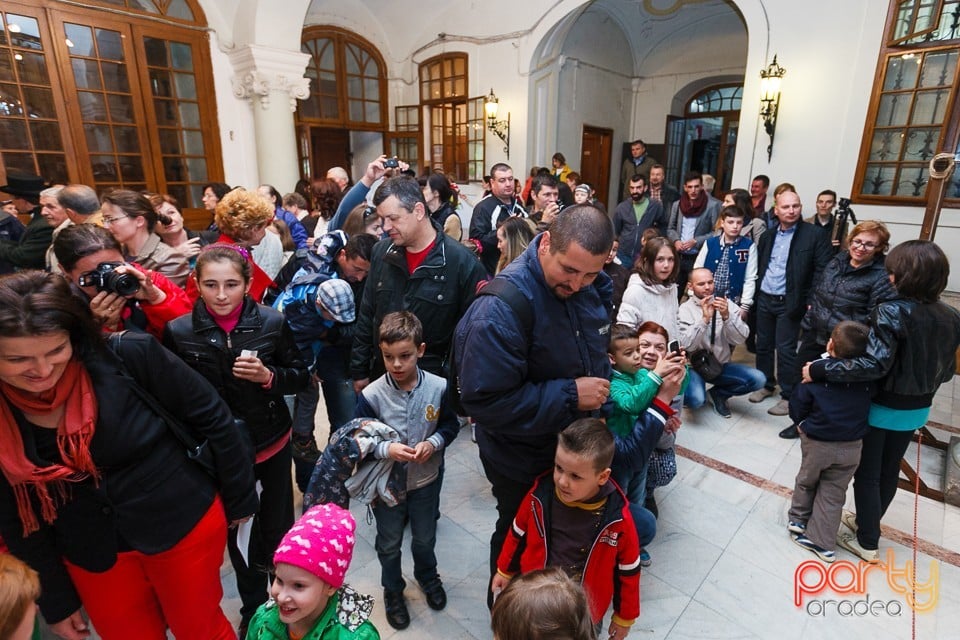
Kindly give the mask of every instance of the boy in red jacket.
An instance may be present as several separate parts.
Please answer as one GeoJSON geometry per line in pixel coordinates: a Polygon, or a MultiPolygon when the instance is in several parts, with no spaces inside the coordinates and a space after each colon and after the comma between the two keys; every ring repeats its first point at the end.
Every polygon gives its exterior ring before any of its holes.
{"type": "Polygon", "coordinates": [[[593,624],[599,625],[612,600],[614,611],[609,630],[609,638],[623,640],[640,612],[640,549],[635,526],[629,511],[629,503],[620,488],[610,477],[614,448],[613,436],[602,421],[592,418],[576,420],[559,434],[552,477],[548,473],[541,476],[527,494],[515,518],[498,560],[498,573],[490,584],[495,598],[514,575],[550,566],[560,567],[575,581],[581,583],[587,595],[593,624]]]}

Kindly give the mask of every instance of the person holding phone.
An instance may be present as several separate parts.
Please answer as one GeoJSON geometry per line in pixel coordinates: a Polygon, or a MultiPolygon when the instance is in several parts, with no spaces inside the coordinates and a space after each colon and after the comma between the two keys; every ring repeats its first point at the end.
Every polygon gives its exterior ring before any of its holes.
{"type": "Polygon", "coordinates": [[[228,548],[242,602],[240,636],[244,638],[247,625],[259,606],[267,601],[270,555],[294,521],[290,442],[292,419],[283,396],[301,391],[308,384],[309,374],[285,317],[278,311],[256,303],[248,294],[252,280],[252,268],[243,250],[233,245],[212,244],[199,253],[194,276],[200,295],[192,311],[168,323],[164,336],[165,345],[213,384],[250,440],[255,451],[254,475],[261,486],[260,506],[252,524],[248,549],[240,550],[237,529],[230,532],[228,548]]]}

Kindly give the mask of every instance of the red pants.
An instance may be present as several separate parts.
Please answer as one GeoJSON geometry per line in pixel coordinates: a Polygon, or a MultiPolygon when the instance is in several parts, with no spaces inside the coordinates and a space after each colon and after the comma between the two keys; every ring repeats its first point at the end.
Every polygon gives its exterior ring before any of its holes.
{"type": "Polygon", "coordinates": [[[223,595],[219,572],[224,556],[227,526],[223,507],[219,497],[193,529],[171,549],[150,556],[136,551],[119,553],[115,566],[102,573],[90,572],[65,561],[67,569],[95,629],[104,640],[124,640],[135,637],[141,640],[166,640],[168,626],[178,640],[236,640],[236,634],[219,606],[223,595]]]}

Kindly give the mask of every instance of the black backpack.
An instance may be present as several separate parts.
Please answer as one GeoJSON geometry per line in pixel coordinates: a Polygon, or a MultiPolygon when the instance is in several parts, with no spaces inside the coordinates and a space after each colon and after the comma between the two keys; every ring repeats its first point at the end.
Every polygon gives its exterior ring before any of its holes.
{"type": "MultiPolygon", "coordinates": [[[[505,278],[497,277],[490,281],[477,292],[475,300],[481,296],[488,295],[495,296],[506,302],[518,319],[527,337],[529,346],[533,328],[533,311],[530,300],[525,296],[515,284],[505,278]]],[[[452,345],[447,365],[447,402],[460,417],[466,415],[460,401],[460,386],[456,363],[455,340],[452,345]]]]}

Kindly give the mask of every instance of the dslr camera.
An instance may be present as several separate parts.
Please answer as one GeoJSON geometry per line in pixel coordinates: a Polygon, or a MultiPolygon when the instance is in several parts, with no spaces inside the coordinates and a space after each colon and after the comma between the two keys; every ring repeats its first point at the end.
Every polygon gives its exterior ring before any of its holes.
{"type": "Polygon", "coordinates": [[[79,286],[84,287],[92,286],[101,292],[115,293],[120,296],[127,297],[137,292],[140,287],[140,282],[135,276],[125,273],[119,273],[114,270],[125,263],[121,262],[100,262],[94,270],[83,272],[79,277],[78,282],[79,286]]]}

